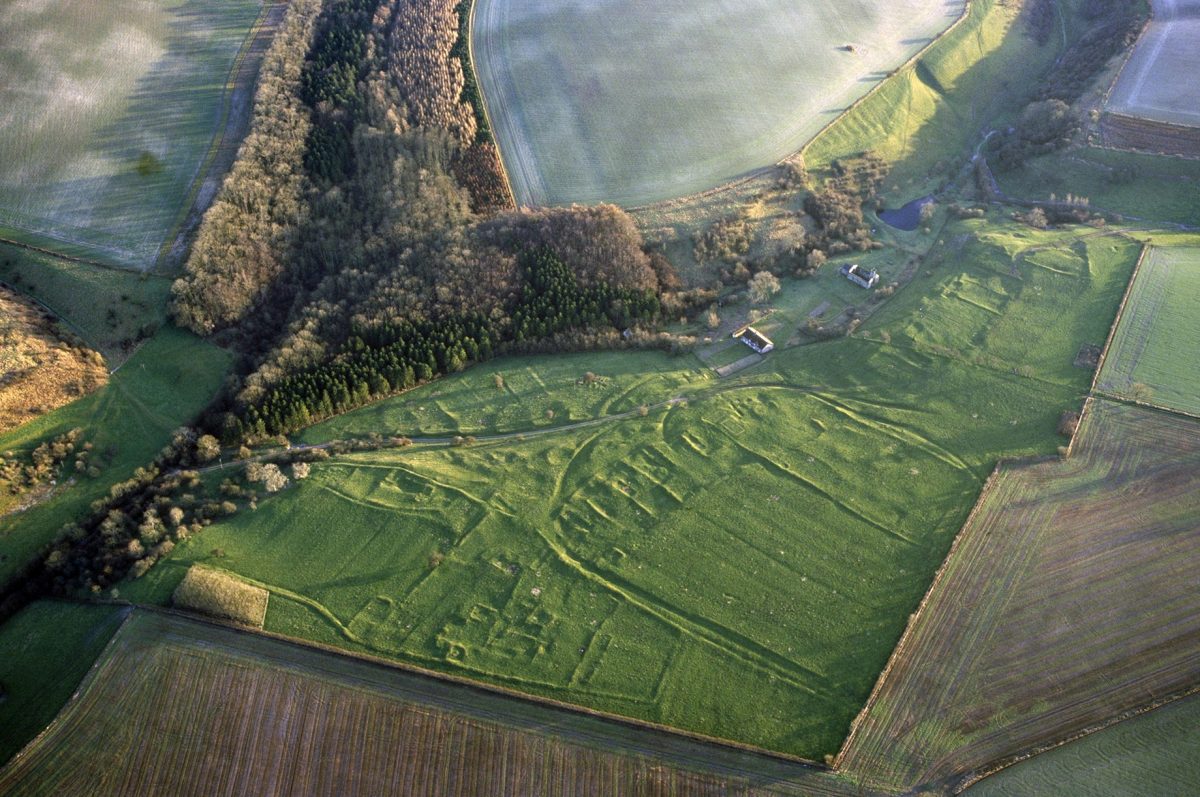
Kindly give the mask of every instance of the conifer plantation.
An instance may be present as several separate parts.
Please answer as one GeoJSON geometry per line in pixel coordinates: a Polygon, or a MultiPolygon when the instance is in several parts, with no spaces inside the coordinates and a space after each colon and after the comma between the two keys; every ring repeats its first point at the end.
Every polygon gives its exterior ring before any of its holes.
{"type": "Polygon", "coordinates": [[[300,0],[292,8],[264,66],[252,128],[234,169],[202,225],[184,274],[173,287],[173,312],[179,324],[233,346],[242,356],[240,376],[205,420],[228,443],[286,432],[514,348],[559,349],[619,342],[619,331],[655,320],[663,286],[676,282],[662,263],[652,264],[635,225],[615,206],[528,211],[512,209],[496,151],[476,103],[460,17],[467,5],[443,0],[408,3],[389,0],[300,0]]]}

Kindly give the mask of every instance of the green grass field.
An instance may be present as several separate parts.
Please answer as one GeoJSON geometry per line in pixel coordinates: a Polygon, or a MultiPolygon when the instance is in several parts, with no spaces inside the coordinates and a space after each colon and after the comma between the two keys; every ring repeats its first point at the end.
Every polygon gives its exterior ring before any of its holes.
{"type": "Polygon", "coordinates": [[[90,606],[53,602],[38,602],[27,607],[0,627],[0,736],[0,767],[49,724],[80,683],[126,615],[127,610],[110,606],[90,606]]]}
{"type": "Polygon", "coordinates": [[[1156,248],[1150,250],[1131,289],[1121,321],[1115,332],[1097,384],[1098,389],[1117,395],[1142,400],[1200,415],[1200,359],[1194,355],[1200,345],[1200,248],[1156,248]]]}
{"type": "Polygon", "coordinates": [[[7,32],[0,46],[0,153],[0,236],[88,253],[95,258],[144,269],[153,265],[163,240],[182,211],[182,206],[222,119],[226,78],[261,6],[257,0],[174,0],[94,2],[75,1],[10,3],[0,10],[0,28],[7,32]]]}
{"type": "Polygon", "coordinates": [[[829,4],[757,0],[749,3],[687,2],[644,3],[621,0],[587,3],[554,3],[543,0],[478,0],[472,34],[475,65],[517,200],[524,205],[606,201],[633,206],[704,190],[793,153],[851,103],[943,31],[959,17],[963,3],[940,0],[904,0],[883,4],[861,0],[829,4]]]}
{"type": "Polygon", "coordinates": [[[160,276],[114,269],[104,269],[0,243],[0,279],[52,309],[67,327],[93,348],[101,352],[111,368],[125,361],[142,332],[159,327],[166,321],[166,305],[170,289],[170,279],[160,276]]]}
{"type": "Polygon", "coordinates": [[[1013,79],[1014,74],[1036,75],[1057,57],[1060,45],[1056,38],[1042,48],[1022,32],[1014,4],[991,0],[970,0],[968,19],[941,39],[913,65],[905,67],[803,149],[807,168],[820,174],[834,160],[870,150],[892,164],[883,195],[894,205],[925,194],[952,175],[969,155],[989,120],[998,115],[1017,111],[1022,103],[1026,87],[1013,79]]]}
{"type": "Polygon", "coordinates": [[[971,221],[947,226],[915,282],[886,305],[861,330],[875,338],[886,332],[894,345],[910,346],[1000,371],[1014,372],[1066,385],[1087,384],[1088,373],[1072,365],[1079,348],[1086,343],[1103,346],[1141,245],[1118,234],[1101,234],[1082,238],[1077,230],[1042,231],[1001,222],[993,215],[987,222],[971,221]]]}
{"type": "MultiPolygon", "coordinates": [[[[946,793],[997,763],[1061,741],[1116,717],[1192,688],[1200,676],[1200,595],[1195,588],[1194,562],[1200,550],[1195,520],[1200,512],[1200,421],[1099,399],[1092,402],[1067,461],[1014,464],[1000,469],[964,530],[856,734],[844,750],[842,765],[849,776],[886,791],[916,790],[914,785],[946,793]]],[[[1093,793],[1056,784],[1051,793],[1093,793]]]]}
{"type": "Polygon", "coordinates": [[[1015,228],[972,224],[953,226],[953,233],[986,239],[902,289],[894,301],[921,305],[871,320],[868,340],[853,338],[779,351],[744,376],[719,381],[694,358],[641,353],[502,359],[315,427],[304,436],[308,442],[378,433],[441,437],[461,432],[480,436],[472,446],[429,445],[344,456],[319,466],[297,487],[178,546],[170,559],[121,591],[135,600],[164,601],[194,561],[225,568],[272,591],[266,629],[391,657],[590,707],[813,758],[835,751],[997,458],[1053,452],[1058,413],[1079,403],[1091,374],[1071,366],[1079,340],[1103,340],[1138,248],[1118,238],[1102,238],[1056,261],[1035,253],[1009,277],[1012,251],[1053,240],[1015,228]],[[1036,346],[1028,342],[1028,318],[1058,313],[1056,334],[1036,346]],[[998,286],[988,313],[962,285],[990,280],[998,286]],[[949,326],[944,336],[910,325],[909,312],[949,326]],[[955,354],[943,345],[954,335],[969,336],[971,347],[955,354]],[[602,378],[589,386],[579,382],[587,370],[602,378]]]}
{"type": "Polygon", "coordinates": [[[1047,797],[1064,794],[1085,794],[1097,797],[1121,797],[1135,794],[1156,795],[1189,794],[1200,780],[1200,736],[1195,732],[1200,725],[1200,697],[1193,696],[1170,704],[1147,714],[1137,716],[1071,743],[1010,767],[978,783],[965,793],[971,797],[1047,797]]]}
{"type": "Polygon", "coordinates": [[[1194,225],[1200,216],[1200,162],[1098,148],[1084,148],[1033,158],[1020,169],[998,175],[998,181],[1003,191],[1015,198],[1033,200],[1064,199],[1068,193],[1088,198],[1093,209],[1121,214],[1130,220],[1164,223],[1194,225]]]}
{"type": "Polygon", "coordinates": [[[137,467],[147,465],[169,441],[173,430],[190,422],[214,396],[230,364],[229,354],[191,334],[169,326],[150,339],[114,374],[104,388],[0,436],[0,451],[25,451],[50,438],[76,427],[84,428],[84,440],[94,443],[94,460],[103,470],[96,479],[75,472],[69,465],[62,476],[66,482],[48,500],[24,512],[0,517],[0,581],[7,579],[57,534],[62,525],[78,518],[93,500],[106,495],[112,484],[129,478],[137,467]]]}

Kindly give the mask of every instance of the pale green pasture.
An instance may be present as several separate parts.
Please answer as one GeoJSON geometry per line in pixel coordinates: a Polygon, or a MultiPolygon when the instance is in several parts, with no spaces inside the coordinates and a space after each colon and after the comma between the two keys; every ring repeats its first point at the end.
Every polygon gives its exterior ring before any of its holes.
{"type": "Polygon", "coordinates": [[[112,0],[107,2],[27,0],[0,5],[0,166],[0,235],[88,253],[98,259],[141,268],[152,266],[162,242],[178,216],[223,116],[227,76],[262,4],[257,0],[112,0]]]}
{"type": "Polygon", "coordinates": [[[884,77],[959,18],[963,2],[940,0],[853,1],[830,3],[749,0],[726,2],[603,0],[599,2],[548,2],[544,0],[477,0],[472,33],[475,63],[501,151],[519,202],[535,204],[606,201],[635,205],[701,191],[790,155],[884,77]]]}
{"type": "Polygon", "coordinates": [[[1200,248],[1153,248],[1148,254],[1132,287],[1121,321],[1114,334],[1097,386],[1102,390],[1200,415],[1200,316],[1200,248]]]}

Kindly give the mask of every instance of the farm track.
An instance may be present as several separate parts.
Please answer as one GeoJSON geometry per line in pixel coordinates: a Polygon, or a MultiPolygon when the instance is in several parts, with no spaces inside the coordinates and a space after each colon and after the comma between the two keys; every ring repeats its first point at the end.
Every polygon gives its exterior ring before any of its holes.
{"type": "Polygon", "coordinates": [[[357,657],[349,657],[263,635],[139,609],[130,616],[61,716],[0,774],[0,790],[9,795],[38,794],[210,794],[218,791],[267,795],[303,793],[442,795],[613,794],[768,795],[848,795],[861,793],[853,785],[819,770],[518,698],[357,657]],[[173,741],[168,745],[143,743],[147,735],[173,741]]]}

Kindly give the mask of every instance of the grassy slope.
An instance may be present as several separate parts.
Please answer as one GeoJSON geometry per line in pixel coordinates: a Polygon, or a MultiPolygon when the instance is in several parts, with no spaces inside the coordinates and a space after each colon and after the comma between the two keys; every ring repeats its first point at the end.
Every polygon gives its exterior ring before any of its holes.
{"type": "Polygon", "coordinates": [[[1016,24],[1017,5],[991,0],[971,0],[969,18],[940,40],[914,64],[906,67],[814,140],[803,152],[809,169],[819,172],[835,159],[871,150],[893,164],[885,189],[885,195],[892,204],[924,194],[957,170],[994,116],[1017,110],[1029,85],[1019,76],[1039,73],[1057,54],[1058,41],[1039,48],[1016,24]]]}
{"type": "Polygon", "coordinates": [[[267,628],[400,658],[565,700],[813,757],[835,750],[997,457],[1053,451],[1055,419],[1085,393],[1090,374],[1069,366],[1081,341],[1102,341],[1135,257],[1136,246],[1108,237],[1056,258],[1035,254],[1008,277],[1013,249],[1050,240],[1019,229],[971,224],[948,229],[949,237],[979,232],[983,240],[900,292],[895,312],[872,319],[869,336],[779,352],[742,378],[716,383],[691,360],[648,354],[503,360],[325,424],[308,433],[312,440],[357,433],[484,433],[543,427],[546,407],[574,421],[685,395],[690,402],[588,428],[454,449],[424,447],[350,456],[322,466],[293,494],[205,531],[123,594],[163,601],[192,561],[207,561],[274,588],[267,628]],[[1053,335],[1031,344],[1026,325],[1046,315],[1060,319],[1053,335]],[[576,383],[585,367],[610,380],[590,388],[576,383]],[[991,311],[980,310],[979,284],[990,288],[991,311]],[[491,373],[502,372],[514,395],[498,391],[491,373]]]}
{"type": "Polygon", "coordinates": [[[62,525],[80,516],[92,501],[107,494],[110,485],[130,477],[136,467],[147,465],[169,440],[172,430],[187,423],[211,400],[230,364],[229,354],[190,334],[169,326],[145,343],[111,378],[106,388],[34,420],[0,438],[0,451],[30,449],[46,439],[76,427],[85,429],[84,440],[93,442],[99,461],[110,460],[96,479],[74,474],[69,466],[63,478],[78,478],[78,483],[24,513],[0,518],[0,581],[8,578],[58,532],[62,525]],[[111,458],[103,455],[111,448],[111,458]]]}
{"type": "Polygon", "coordinates": [[[109,606],[89,606],[52,602],[39,602],[31,605],[0,627],[0,686],[5,696],[0,702],[0,767],[51,721],[79,684],[125,616],[125,610],[109,606]]]}
{"type": "Polygon", "coordinates": [[[1116,716],[1189,688],[1200,674],[1200,597],[1194,589],[1194,564],[1200,540],[1194,532],[1200,502],[1200,423],[1178,416],[1097,400],[1086,418],[1070,459],[1002,468],[960,541],[858,732],[844,754],[843,767],[882,788],[911,788],[915,785],[951,789],[973,771],[1045,744],[1052,744],[1116,716]]]}
{"type": "Polygon", "coordinates": [[[997,175],[1000,186],[1009,196],[1032,200],[1048,200],[1051,194],[1062,200],[1068,193],[1089,198],[1092,208],[1122,214],[1130,218],[1177,224],[1196,224],[1200,216],[1200,162],[1094,148],[1085,148],[1033,158],[1019,170],[997,175]],[[1116,179],[1113,171],[1119,168],[1131,169],[1134,177],[1128,180],[1116,179]]]}
{"type": "Polygon", "coordinates": [[[1120,797],[1133,794],[1187,794],[1200,782],[1200,736],[1195,731],[1200,725],[1200,697],[1194,696],[1122,722],[1117,725],[1008,768],[972,787],[967,793],[971,797],[1036,797],[1065,794],[1086,794],[1098,797],[1120,797]]]}
{"type": "Polygon", "coordinates": [[[529,204],[609,201],[631,206],[703,191],[792,154],[845,107],[955,21],[962,3],[901,0],[884,4],[859,0],[828,4],[762,0],[752,3],[608,0],[586,3],[478,1],[473,31],[475,63],[519,202],[529,204]]]}
{"type": "Polygon", "coordinates": [[[887,331],[895,345],[909,345],[996,369],[1015,371],[1062,384],[1079,385],[1082,372],[1071,364],[1082,343],[1102,345],[1140,249],[1139,243],[1114,233],[1081,238],[1079,229],[1041,231],[1008,223],[996,224],[997,215],[985,222],[969,221],[947,227],[915,284],[886,305],[863,328],[874,338],[887,331]]]}
{"type": "Polygon", "coordinates": [[[1141,399],[1194,414],[1200,414],[1200,360],[1194,355],[1200,343],[1200,248],[1153,248],[1140,269],[1096,387],[1113,394],[1141,399]]]}
{"type": "Polygon", "coordinates": [[[228,72],[262,5],[256,0],[157,0],[149,4],[122,0],[102,4],[72,0],[53,4],[11,4],[0,13],[0,26],[13,33],[0,50],[0,63],[12,86],[33,87],[34,91],[0,91],[0,117],[7,133],[0,142],[0,235],[21,240],[31,240],[124,265],[151,266],[221,122],[223,93],[228,72]]]}
{"type": "Polygon", "coordinates": [[[147,324],[156,327],[165,322],[170,280],[163,277],[95,267],[0,243],[0,279],[49,307],[64,320],[67,327],[104,355],[110,366],[114,367],[129,357],[130,348],[123,344],[134,340],[147,324]]]}

